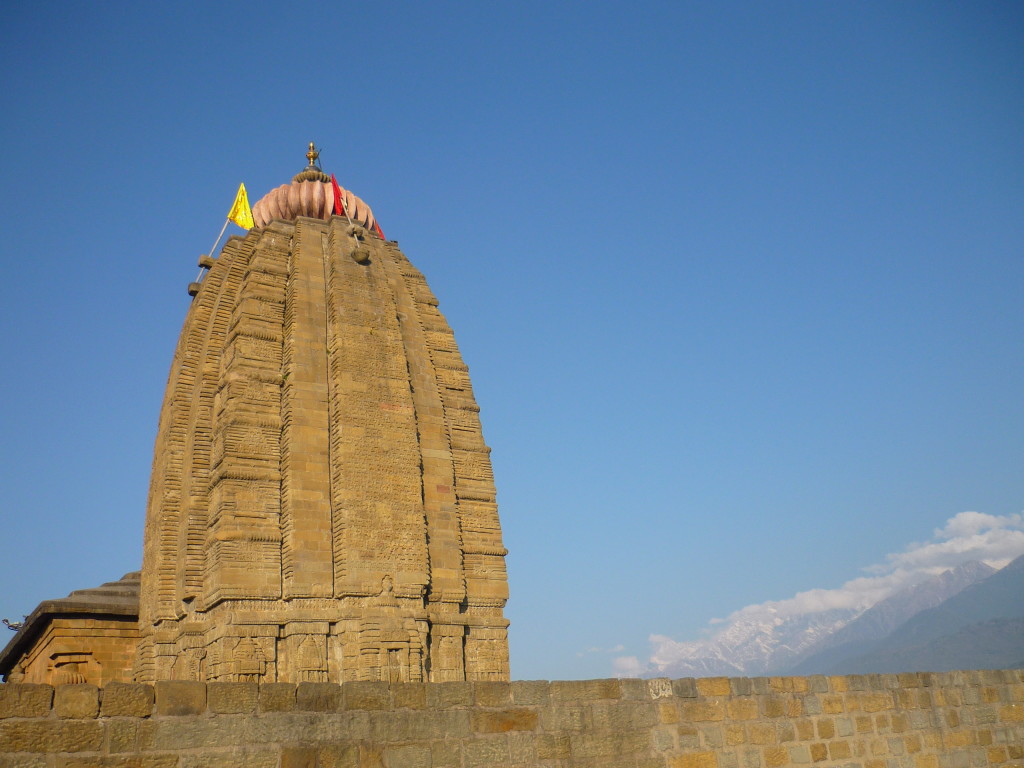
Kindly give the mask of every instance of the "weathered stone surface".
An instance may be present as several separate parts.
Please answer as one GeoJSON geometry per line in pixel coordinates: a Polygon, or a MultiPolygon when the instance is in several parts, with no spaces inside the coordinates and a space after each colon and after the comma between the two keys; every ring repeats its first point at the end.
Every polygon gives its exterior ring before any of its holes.
{"type": "MultiPolygon", "coordinates": [[[[318,683],[497,681],[508,680],[507,622],[501,614],[508,592],[491,466],[465,364],[426,281],[399,250],[365,227],[340,217],[304,218],[291,203],[242,237],[231,239],[210,266],[190,308],[169,377],[156,445],[145,534],[136,679],[318,683]]],[[[322,183],[310,176],[292,184],[299,197],[322,183]]]]}
{"type": "Polygon", "coordinates": [[[474,684],[474,698],[475,702],[478,706],[489,707],[501,707],[511,704],[511,684],[504,682],[478,682],[474,684]]]}
{"type": "Polygon", "coordinates": [[[187,763],[177,755],[165,754],[164,755],[118,756],[90,757],[86,758],[76,757],[65,758],[60,764],[61,768],[183,768],[187,763]]]}
{"type": "Polygon", "coordinates": [[[49,758],[45,755],[32,755],[23,753],[16,755],[6,755],[0,754],[0,768],[48,768],[51,764],[49,758]]]}
{"type": "MultiPolygon", "coordinates": [[[[179,768],[279,768],[279,757],[276,750],[255,750],[247,748],[230,748],[200,755],[182,755],[178,764],[179,768]]],[[[322,762],[316,768],[329,768],[330,764],[322,762]]]]}
{"type": "Polygon", "coordinates": [[[426,705],[426,690],[427,684],[419,683],[395,683],[391,685],[391,691],[393,706],[397,709],[409,708],[412,709],[423,709],[426,705]]]}
{"type": "Polygon", "coordinates": [[[54,696],[54,711],[59,718],[92,718],[96,716],[99,710],[99,687],[89,684],[69,684],[56,686],[54,696]]]}
{"type": "Polygon", "coordinates": [[[620,682],[616,679],[604,679],[602,680],[563,681],[551,682],[550,687],[550,694],[553,701],[578,701],[594,699],[609,699],[620,698],[621,694],[620,682]]]}
{"type": "Polygon", "coordinates": [[[259,708],[261,712],[285,712],[294,710],[296,706],[296,685],[291,683],[265,683],[259,686],[259,708]]]}
{"type": "Polygon", "coordinates": [[[778,768],[822,763],[882,768],[905,764],[911,768],[970,768],[975,765],[1009,765],[1024,758],[1024,681],[1015,673],[929,675],[927,686],[894,689],[892,676],[828,679],[825,691],[810,680],[752,679],[749,686],[714,680],[700,694],[694,681],[641,681],[604,686],[600,682],[510,684],[471,683],[419,684],[232,684],[181,683],[160,686],[154,715],[149,686],[118,686],[102,691],[99,713],[86,685],[66,687],[44,709],[26,703],[39,689],[0,686],[4,699],[37,714],[0,719],[0,766],[173,766],[183,768],[308,766],[312,768],[473,768],[477,766],[530,767],[543,764],[575,768],[664,768],[668,766],[731,768],[778,768]],[[820,713],[808,714],[810,700],[827,704],[820,713]],[[140,715],[105,715],[135,709],[140,715]],[[898,704],[906,693],[908,709],[898,704]],[[77,711],[81,718],[60,717],[77,711]]]}
{"type": "Polygon", "coordinates": [[[461,768],[462,764],[461,757],[461,746],[459,742],[453,741],[433,741],[431,744],[431,764],[432,768],[461,768]]]}
{"type": "Polygon", "coordinates": [[[54,692],[52,686],[37,684],[5,684],[0,686],[0,718],[19,717],[41,717],[49,713],[53,699],[54,692]]]}
{"type": "Polygon", "coordinates": [[[515,681],[511,683],[511,694],[513,703],[520,705],[538,705],[548,703],[550,696],[550,683],[547,681],[515,681]]]}
{"type": "Polygon", "coordinates": [[[111,754],[137,752],[139,732],[141,724],[139,718],[110,718],[106,723],[106,734],[105,751],[111,754]]]}
{"type": "Polygon", "coordinates": [[[212,683],[207,685],[207,696],[209,711],[216,713],[232,714],[239,713],[243,714],[255,712],[259,698],[259,686],[255,683],[238,683],[227,682],[223,683],[212,683]]]}
{"type": "Polygon", "coordinates": [[[295,702],[296,708],[300,710],[323,712],[334,712],[341,709],[342,701],[342,687],[332,683],[301,683],[296,687],[295,702]]]}
{"type": "Polygon", "coordinates": [[[681,698],[695,698],[698,694],[696,680],[692,678],[677,679],[672,681],[672,688],[675,696],[681,698]]]}
{"type": "Polygon", "coordinates": [[[427,686],[427,708],[438,709],[459,706],[470,706],[473,702],[473,690],[470,683],[448,682],[427,686]]]}
{"type": "Polygon", "coordinates": [[[481,766],[495,766],[508,765],[510,760],[507,738],[503,736],[493,736],[484,738],[477,738],[466,741],[462,746],[463,763],[466,768],[477,768],[481,766]]]}
{"type": "Polygon", "coordinates": [[[158,681],[155,686],[156,714],[179,716],[201,714],[206,710],[207,692],[205,683],[190,681],[165,681],[158,681]]]}
{"type": "Polygon", "coordinates": [[[103,737],[102,724],[95,720],[50,720],[34,719],[27,721],[7,720],[0,723],[0,753],[26,752],[37,753],[86,752],[98,751],[102,747],[103,737]]]}
{"type": "Polygon", "coordinates": [[[135,717],[147,717],[153,712],[155,693],[152,685],[112,682],[103,688],[101,694],[101,716],[108,717],[130,716],[135,717]]]}
{"type": "Polygon", "coordinates": [[[357,682],[346,683],[342,688],[344,696],[344,705],[346,709],[359,710],[382,710],[390,708],[390,687],[387,683],[371,682],[357,682]]]}
{"type": "Polygon", "coordinates": [[[538,712],[528,708],[518,708],[493,711],[473,711],[471,718],[472,731],[479,733],[501,733],[512,731],[534,730],[537,726],[538,720],[538,712]]]}
{"type": "Polygon", "coordinates": [[[431,768],[432,764],[431,747],[427,744],[412,744],[389,747],[384,750],[383,761],[386,768],[431,768]]]}

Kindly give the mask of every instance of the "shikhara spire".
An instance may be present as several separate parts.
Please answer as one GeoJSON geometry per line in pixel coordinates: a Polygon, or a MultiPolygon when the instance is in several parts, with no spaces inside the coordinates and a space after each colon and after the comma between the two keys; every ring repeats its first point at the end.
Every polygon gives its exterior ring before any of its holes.
{"type": "Polygon", "coordinates": [[[374,215],[361,199],[341,189],[350,219],[334,215],[335,193],[311,142],[306,170],[253,205],[255,226],[245,237],[233,237],[213,263],[190,308],[171,370],[159,428],[146,524],[136,679],[327,681],[364,680],[499,680],[508,678],[507,622],[501,614],[508,592],[491,468],[466,367],[432,292],[395,244],[374,235],[374,215]]]}

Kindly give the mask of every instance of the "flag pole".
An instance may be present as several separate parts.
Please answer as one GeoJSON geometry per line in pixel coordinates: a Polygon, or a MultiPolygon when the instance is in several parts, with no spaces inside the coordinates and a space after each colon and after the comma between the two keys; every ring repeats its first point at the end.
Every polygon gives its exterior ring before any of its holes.
{"type": "MultiPolygon", "coordinates": [[[[225,222],[212,247],[210,250],[209,254],[211,258],[215,258],[214,255],[217,246],[225,231],[227,226],[230,221],[230,216],[225,221],[225,222]]],[[[198,282],[203,273],[204,269],[205,268],[201,266],[195,282],[198,282]]]]}

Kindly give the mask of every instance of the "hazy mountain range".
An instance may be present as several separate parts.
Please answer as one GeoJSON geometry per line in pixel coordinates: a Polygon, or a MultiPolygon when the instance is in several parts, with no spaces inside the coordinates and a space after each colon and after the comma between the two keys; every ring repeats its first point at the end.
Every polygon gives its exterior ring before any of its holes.
{"type": "Polygon", "coordinates": [[[661,659],[657,650],[642,675],[679,677],[724,675],[835,674],[1024,667],[1024,556],[1019,556],[999,571],[979,561],[970,561],[902,589],[871,605],[840,606],[825,610],[790,614],[771,603],[739,611],[709,638],[682,644],[659,636],[661,659]]]}

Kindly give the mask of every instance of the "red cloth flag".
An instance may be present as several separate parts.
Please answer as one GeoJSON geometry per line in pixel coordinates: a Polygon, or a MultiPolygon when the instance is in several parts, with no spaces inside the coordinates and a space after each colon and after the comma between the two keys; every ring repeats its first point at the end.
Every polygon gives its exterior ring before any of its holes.
{"type": "Polygon", "coordinates": [[[348,216],[345,204],[344,203],[342,191],[336,179],[334,174],[331,174],[331,179],[334,197],[334,214],[348,216]]]}
{"type": "MultiPolygon", "coordinates": [[[[342,190],[336,179],[335,175],[331,173],[331,179],[334,198],[334,208],[333,213],[336,215],[342,215],[349,216],[344,202],[344,198],[342,190]]],[[[383,232],[379,224],[374,220],[372,228],[379,235],[382,240],[386,240],[383,232]]]]}

